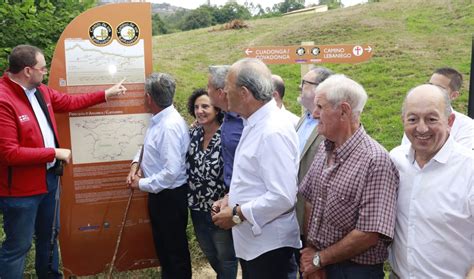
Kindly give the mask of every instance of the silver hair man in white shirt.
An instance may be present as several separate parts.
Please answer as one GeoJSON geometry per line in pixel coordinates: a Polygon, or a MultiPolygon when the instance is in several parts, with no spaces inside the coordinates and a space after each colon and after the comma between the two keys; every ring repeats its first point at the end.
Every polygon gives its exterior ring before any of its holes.
{"type": "Polygon", "coordinates": [[[219,208],[220,212],[213,216],[214,223],[224,229],[232,228],[235,250],[241,264],[244,278],[286,278],[291,268],[293,249],[301,247],[295,209],[297,189],[297,173],[299,157],[298,140],[294,127],[280,111],[272,97],[272,87],[271,72],[259,59],[242,59],[232,65],[226,78],[225,89],[228,98],[229,110],[237,113],[244,118],[244,128],[235,156],[234,167],[229,196],[229,207],[219,208]]]}
{"type": "Polygon", "coordinates": [[[448,96],[440,87],[426,84],[416,87],[408,92],[403,105],[402,115],[405,132],[411,144],[402,145],[391,151],[391,157],[400,173],[400,183],[397,206],[397,214],[395,234],[389,257],[394,278],[465,278],[468,272],[474,268],[474,152],[457,143],[449,132],[455,118],[451,108],[448,96]]]}
{"type": "MultiPolygon", "coordinates": [[[[444,89],[447,93],[451,101],[453,101],[460,96],[460,92],[463,80],[462,74],[453,68],[445,67],[435,70],[429,81],[430,84],[436,85],[444,89]]],[[[474,120],[468,116],[454,110],[453,113],[456,117],[450,130],[450,135],[452,135],[455,141],[470,149],[474,149],[474,120]]],[[[409,141],[405,134],[402,140],[402,144],[407,144],[409,141]]]]}
{"type": "Polygon", "coordinates": [[[191,279],[191,265],[186,232],[188,216],[187,199],[187,180],[185,160],[186,154],[190,140],[186,123],[172,104],[175,92],[175,81],[170,75],[162,73],[153,73],[147,79],[145,84],[146,96],[146,102],[153,115],[146,133],[142,152],[138,151],[134,159],[127,180],[129,187],[149,193],[148,200],[148,207],[156,252],[162,268],[162,278],[177,279],[191,279]]]}

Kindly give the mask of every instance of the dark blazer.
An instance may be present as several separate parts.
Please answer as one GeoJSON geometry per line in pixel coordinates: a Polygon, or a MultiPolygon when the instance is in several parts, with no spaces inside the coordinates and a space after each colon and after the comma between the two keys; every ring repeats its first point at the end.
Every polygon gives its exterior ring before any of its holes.
{"type": "MultiPolygon", "coordinates": [[[[298,173],[298,186],[301,182],[308,171],[311,165],[318,150],[320,143],[324,140],[323,136],[318,134],[316,126],[310,135],[306,143],[300,156],[300,161],[298,173]]],[[[296,204],[297,217],[300,228],[300,233],[303,234],[303,223],[304,207],[305,201],[302,195],[298,194],[297,197],[297,206],[296,204]]],[[[296,131],[300,128],[303,122],[306,115],[303,115],[300,119],[296,127],[296,131]]]]}

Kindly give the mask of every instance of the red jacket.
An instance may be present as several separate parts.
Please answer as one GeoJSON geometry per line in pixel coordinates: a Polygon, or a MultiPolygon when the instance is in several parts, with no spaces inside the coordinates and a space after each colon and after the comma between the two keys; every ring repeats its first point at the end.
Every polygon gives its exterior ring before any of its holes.
{"type": "MultiPolygon", "coordinates": [[[[55,153],[54,148],[45,148],[41,131],[33,110],[23,89],[9,78],[7,73],[0,80],[0,196],[28,196],[47,193],[46,176],[46,163],[54,161],[55,153]]],[[[54,133],[58,137],[54,112],[67,112],[85,108],[105,101],[105,91],[86,94],[76,94],[72,95],[61,93],[42,84],[38,87],[43,94],[52,121],[54,133]]]]}

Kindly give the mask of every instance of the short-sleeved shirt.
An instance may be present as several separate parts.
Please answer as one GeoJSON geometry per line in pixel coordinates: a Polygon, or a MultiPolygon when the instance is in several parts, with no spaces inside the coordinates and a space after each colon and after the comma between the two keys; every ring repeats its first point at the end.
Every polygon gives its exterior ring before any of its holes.
{"type": "Polygon", "coordinates": [[[327,140],[322,144],[308,173],[303,180],[300,187],[300,192],[312,205],[312,211],[309,222],[308,241],[319,250],[323,250],[341,240],[353,230],[357,230],[365,232],[376,232],[382,235],[377,244],[361,254],[351,259],[351,261],[362,264],[374,264],[384,262],[388,256],[387,247],[394,234],[396,210],[396,198],[399,181],[398,172],[391,160],[387,151],[373,139],[369,137],[362,126],[344,144],[336,149],[333,142],[327,140]],[[330,167],[326,164],[331,150],[334,162],[330,167]]]}
{"type": "Polygon", "coordinates": [[[210,212],[213,203],[224,196],[226,192],[223,179],[223,162],[221,154],[221,133],[220,129],[216,130],[205,151],[203,148],[203,139],[204,135],[203,128],[199,126],[190,130],[190,143],[186,159],[186,163],[189,189],[188,196],[188,205],[190,209],[210,212]]]}

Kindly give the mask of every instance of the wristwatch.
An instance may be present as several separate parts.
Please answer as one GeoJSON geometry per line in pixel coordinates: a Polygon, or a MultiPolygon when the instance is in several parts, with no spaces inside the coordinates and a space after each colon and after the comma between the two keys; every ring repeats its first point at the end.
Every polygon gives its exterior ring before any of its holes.
{"type": "Polygon", "coordinates": [[[321,267],[320,253],[318,250],[314,256],[312,262],[314,266],[318,269],[322,268],[321,267]]]}
{"type": "Polygon", "coordinates": [[[237,208],[239,205],[237,204],[233,207],[232,212],[232,221],[236,224],[240,224],[242,221],[240,217],[237,212],[237,208]]]}

